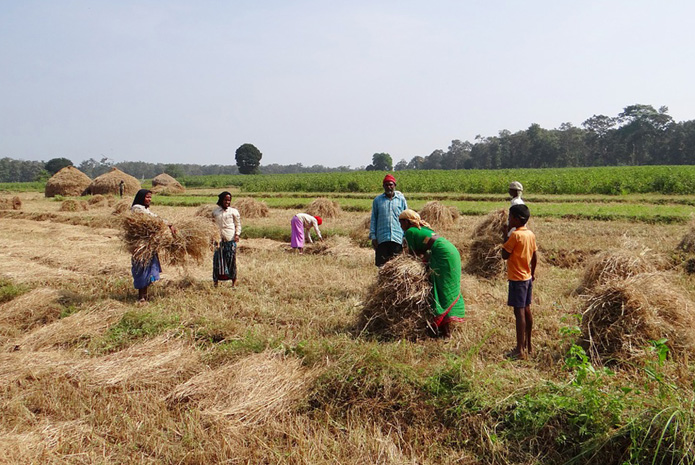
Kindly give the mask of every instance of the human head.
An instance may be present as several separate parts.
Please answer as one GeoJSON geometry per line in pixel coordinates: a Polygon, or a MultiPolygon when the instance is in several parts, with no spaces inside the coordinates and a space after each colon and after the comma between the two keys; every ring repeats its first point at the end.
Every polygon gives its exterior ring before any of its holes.
{"type": "Polygon", "coordinates": [[[401,227],[405,230],[411,227],[416,227],[419,229],[423,226],[431,229],[431,227],[426,221],[422,220],[419,214],[415,211],[411,209],[405,209],[399,216],[399,222],[401,223],[401,227]]]}
{"type": "Polygon", "coordinates": [[[530,216],[530,211],[528,207],[524,204],[518,204],[520,205],[515,205],[511,207],[509,211],[510,219],[510,226],[512,223],[512,219],[518,221],[519,225],[522,226],[526,224],[530,216]]]}
{"type": "Polygon", "coordinates": [[[148,194],[150,194],[150,200],[151,198],[152,191],[147,189],[140,189],[136,194],[134,198],[133,202],[131,206],[137,205],[141,205],[147,208],[149,208],[149,201],[145,201],[148,194]]]}
{"type": "Polygon", "coordinates": [[[520,196],[522,191],[523,191],[523,186],[520,182],[516,181],[514,181],[510,183],[509,188],[509,192],[510,196],[515,197],[520,196]]]}
{"type": "Polygon", "coordinates": [[[389,174],[387,174],[384,178],[382,183],[383,185],[384,191],[387,196],[391,197],[395,191],[396,181],[393,175],[389,174]]]}
{"type": "Polygon", "coordinates": [[[218,195],[218,198],[217,205],[224,209],[226,209],[231,203],[231,193],[226,191],[224,191],[218,195]],[[229,203],[226,204],[226,207],[224,203],[227,198],[228,196],[229,203]]]}
{"type": "Polygon", "coordinates": [[[314,216],[314,217],[317,221],[317,223],[318,225],[322,225],[322,218],[319,216],[314,216]]]}

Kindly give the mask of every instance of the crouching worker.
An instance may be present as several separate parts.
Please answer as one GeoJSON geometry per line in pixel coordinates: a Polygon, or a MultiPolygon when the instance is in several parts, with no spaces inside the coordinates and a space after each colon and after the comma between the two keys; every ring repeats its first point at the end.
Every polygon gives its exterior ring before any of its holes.
{"type": "Polygon", "coordinates": [[[447,337],[451,332],[451,323],[463,320],[465,309],[464,299],[461,294],[461,260],[459,252],[454,245],[444,238],[437,235],[426,221],[422,220],[419,214],[413,210],[407,208],[399,215],[399,219],[409,251],[429,264],[432,287],[431,305],[434,316],[433,322],[438,334],[447,337]]]}
{"type": "Polygon", "coordinates": [[[532,352],[531,336],[533,324],[533,319],[530,307],[532,298],[532,290],[537,260],[537,248],[535,234],[525,226],[530,216],[530,212],[527,206],[523,204],[511,206],[509,213],[509,225],[513,229],[501,252],[503,258],[507,260],[508,278],[508,306],[513,307],[516,323],[516,348],[507,354],[507,358],[518,359],[526,359],[532,352]]]}
{"type": "Polygon", "coordinates": [[[298,213],[291,219],[291,247],[300,253],[303,253],[305,242],[305,235],[307,236],[310,243],[313,243],[310,230],[313,228],[320,241],[323,241],[319,227],[322,223],[322,218],[319,216],[314,216],[304,213],[298,213]]]}

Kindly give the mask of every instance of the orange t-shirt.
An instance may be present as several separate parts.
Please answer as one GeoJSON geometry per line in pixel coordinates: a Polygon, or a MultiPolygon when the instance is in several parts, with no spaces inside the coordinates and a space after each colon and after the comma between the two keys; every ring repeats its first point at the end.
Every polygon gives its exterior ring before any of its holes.
{"type": "Polygon", "coordinates": [[[508,271],[508,280],[513,281],[525,281],[532,278],[530,265],[532,257],[537,248],[535,236],[533,232],[523,226],[514,230],[502,248],[511,254],[507,261],[508,271]]]}

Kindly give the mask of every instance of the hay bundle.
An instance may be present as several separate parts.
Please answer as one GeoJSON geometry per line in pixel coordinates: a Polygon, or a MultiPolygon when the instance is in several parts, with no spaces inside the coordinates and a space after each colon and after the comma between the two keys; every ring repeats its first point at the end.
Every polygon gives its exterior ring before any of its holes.
{"type": "Polygon", "coordinates": [[[407,254],[403,254],[392,259],[380,268],[375,283],[371,285],[367,292],[358,324],[360,330],[384,336],[388,338],[415,340],[428,334],[432,317],[430,302],[431,286],[427,267],[420,261],[407,254]]]}
{"type": "Polygon", "coordinates": [[[184,265],[189,258],[199,263],[205,259],[212,243],[219,240],[219,229],[212,222],[200,217],[195,217],[180,221],[175,224],[176,233],[172,235],[167,235],[163,245],[166,261],[172,265],[184,265]]]}
{"type": "Polygon", "coordinates": [[[86,175],[73,166],[68,166],[61,169],[48,180],[45,187],[45,197],[53,197],[57,195],[66,196],[81,196],[91,184],[92,180],[86,175]]]}
{"type": "Polygon", "coordinates": [[[677,252],[688,254],[695,254],[695,219],[690,224],[690,228],[681,240],[676,249],[677,252]]]}
{"type": "Polygon", "coordinates": [[[305,212],[313,216],[319,216],[323,218],[334,218],[338,216],[341,211],[340,205],[336,202],[330,200],[326,198],[317,198],[309,204],[305,212]]]}
{"type": "Polygon", "coordinates": [[[445,229],[453,227],[460,216],[460,212],[456,207],[446,206],[437,201],[432,201],[425,204],[423,208],[419,212],[422,219],[426,221],[436,229],[445,229]]]}
{"type": "Polygon", "coordinates": [[[128,212],[131,206],[131,201],[127,200],[121,200],[116,203],[112,212],[113,215],[120,215],[125,213],[128,212]]]}
{"type": "Polygon", "coordinates": [[[105,206],[108,202],[105,196],[100,194],[96,194],[89,198],[87,202],[91,206],[99,207],[101,206],[105,206]]]}
{"type": "Polygon", "coordinates": [[[623,279],[637,275],[641,273],[649,273],[655,271],[655,267],[650,263],[646,257],[646,249],[639,253],[632,250],[620,249],[600,252],[587,262],[583,277],[581,283],[576,292],[580,293],[585,292],[616,278],[623,279]]]}
{"type": "Polygon", "coordinates": [[[335,235],[325,239],[319,242],[315,242],[305,247],[304,252],[308,254],[328,255],[335,256],[349,256],[354,254],[354,249],[349,238],[335,235]]]}
{"type": "Polygon", "coordinates": [[[11,198],[0,198],[0,210],[21,210],[22,205],[21,199],[17,196],[11,198]]]}
{"type": "Polygon", "coordinates": [[[582,318],[582,335],[589,344],[591,356],[598,360],[628,360],[644,357],[646,348],[654,341],[665,338],[673,356],[680,359],[695,350],[695,337],[692,329],[695,324],[693,304],[684,297],[682,292],[676,289],[660,273],[649,273],[634,276],[627,279],[615,279],[595,289],[582,318]]]}
{"type": "Polygon", "coordinates": [[[168,194],[181,193],[185,192],[185,188],[174,178],[166,173],[162,173],[152,179],[152,191],[156,193],[163,193],[168,194]]]}
{"type": "Polygon", "coordinates": [[[124,182],[124,195],[134,195],[140,188],[140,182],[135,178],[121,171],[114,167],[108,172],[94,179],[88,187],[86,192],[93,195],[100,194],[110,194],[119,195],[119,184],[122,179],[124,182]]]}
{"type": "Polygon", "coordinates": [[[132,254],[134,260],[139,263],[145,265],[149,263],[157,252],[164,249],[164,246],[171,241],[171,235],[165,222],[160,218],[150,215],[137,212],[128,212],[121,217],[121,224],[123,229],[121,237],[127,250],[132,254]]]}
{"type": "Polygon", "coordinates": [[[47,288],[37,288],[10,301],[0,305],[0,325],[9,325],[20,330],[25,331],[32,327],[45,325],[59,318],[62,308],[60,301],[62,296],[61,292],[55,289],[47,288]]]}
{"type": "Polygon", "coordinates": [[[73,212],[82,211],[88,210],[88,204],[84,201],[80,201],[72,199],[67,199],[62,202],[59,211],[69,212],[73,212]]]}
{"type": "Polygon", "coordinates": [[[250,197],[243,197],[245,198],[240,198],[235,201],[232,206],[238,210],[241,217],[246,218],[268,217],[269,209],[265,203],[250,197]]]}
{"type": "Polygon", "coordinates": [[[349,236],[355,243],[361,247],[371,247],[371,241],[369,238],[369,232],[371,220],[371,216],[366,216],[362,221],[358,222],[356,227],[349,231],[349,236]]]}
{"type": "Polygon", "coordinates": [[[475,228],[472,237],[472,242],[469,248],[469,257],[466,267],[466,271],[471,274],[488,279],[496,277],[502,274],[505,269],[505,264],[501,254],[501,250],[507,230],[507,210],[502,209],[489,213],[475,228]]]}
{"type": "Polygon", "coordinates": [[[212,204],[204,204],[206,205],[201,205],[196,211],[194,215],[194,216],[198,217],[202,217],[206,218],[213,219],[213,212],[217,206],[218,205],[212,204]]]}

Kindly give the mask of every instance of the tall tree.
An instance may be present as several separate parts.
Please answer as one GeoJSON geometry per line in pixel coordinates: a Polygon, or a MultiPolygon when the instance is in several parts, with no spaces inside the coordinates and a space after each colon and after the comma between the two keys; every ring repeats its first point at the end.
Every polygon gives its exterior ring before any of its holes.
{"type": "Polygon", "coordinates": [[[73,166],[73,162],[66,158],[60,157],[62,158],[54,158],[45,163],[45,168],[52,176],[63,168],[69,166],[73,166]]]}
{"type": "Polygon", "coordinates": [[[393,163],[390,154],[386,153],[375,153],[372,158],[372,165],[367,166],[366,170],[371,171],[391,171],[393,168],[393,163]]]}
{"type": "Polygon", "coordinates": [[[235,155],[236,163],[241,174],[258,174],[260,171],[260,161],[262,157],[262,153],[252,144],[246,143],[240,146],[236,151],[235,155]]]}

